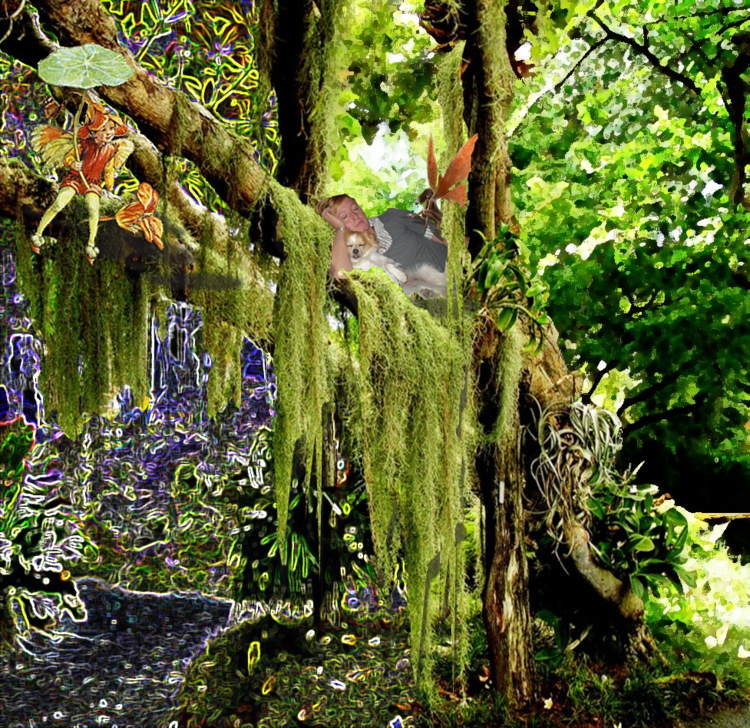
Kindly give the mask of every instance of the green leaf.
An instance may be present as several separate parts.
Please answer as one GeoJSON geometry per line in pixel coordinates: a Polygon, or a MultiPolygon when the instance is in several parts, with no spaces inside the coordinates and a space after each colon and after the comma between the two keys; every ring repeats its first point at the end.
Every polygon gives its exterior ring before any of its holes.
{"type": "Polygon", "coordinates": [[[546,648],[540,651],[535,654],[535,660],[540,662],[545,661],[549,661],[559,659],[561,656],[561,652],[558,648],[554,647],[549,647],[551,648],[546,648]]]}
{"type": "Polygon", "coordinates": [[[652,551],[655,549],[655,545],[652,539],[648,537],[640,537],[635,544],[635,550],[640,551],[652,551]]]}
{"type": "Polygon", "coordinates": [[[505,307],[501,311],[497,318],[497,325],[501,332],[505,332],[511,328],[517,317],[517,311],[515,308],[505,307]]]}
{"type": "Polygon", "coordinates": [[[491,263],[484,283],[486,288],[491,288],[497,284],[506,268],[507,265],[504,261],[496,260],[491,263]]]}
{"type": "Polygon", "coordinates": [[[639,599],[643,600],[645,593],[645,589],[643,584],[641,580],[637,577],[633,575],[630,575],[629,579],[632,591],[639,599]]]}
{"type": "Polygon", "coordinates": [[[546,291],[546,286],[541,283],[535,283],[526,291],[525,295],[530,298],[535,297],[540,295],[546,291]]]}
{"type": "Polygon", "coordinates": [[[697,582],[694,574],[677,565],[673,565],[672,568],[679,578],[689,586],[693,588],[697,585],[697,582]]]}
{"type": "Polygon", "coordinates": [[[605,512],[603,504],[596,498],[593,497],[588,500],[589,509],[596,518],[600,520],[604,520],[605,512]]]}
{"type": "Polygon", "coordinates": [[[82,46],[71,48],[61,48],[40,62],[38,68],[38,75],[48,84],[86,89],[104,85],[109,86],[117,86],[128,80],[133,75],[134,70],[119,53],[104,48],[96,44],[90,43],[82,46]]]}
{"type": "Polygon", "coordinates": [[[528,281],[525,275],[517,266],[513,265],[509,265],[509,268],[515,277],[516,279],[522,295],[526,296],[530,295],[527,293],[528,285],[528,281]]]}

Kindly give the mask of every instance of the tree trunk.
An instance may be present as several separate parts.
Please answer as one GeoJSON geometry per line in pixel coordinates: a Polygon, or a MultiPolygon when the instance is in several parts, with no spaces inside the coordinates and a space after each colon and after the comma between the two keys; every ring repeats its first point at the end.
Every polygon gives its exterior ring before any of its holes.
{"type": "Polygon", "coordinates": [[[276,93],[279,130],[283,147],[276,178],[283,185],[295,190],[304,204],[309,204],[319,196],[325,176],[329,139],[329,115],[331,74],[332,66],[329,61],[334,41],[334,19],[343,9],[339,0],[324,0],[317,4],[311,0],[279,0],[274,13],[272,3],[263,3],[261,70],[268,78],[276,93]]]}
{"type": "MultiPolygon", "coordinates": [[[[521,335],[519,326],[502,338],[488,316],[474,341],[478,388],[478,419],[488,444],[477,454],[476,465],[486,515],[485,582],[483,593],[483,610],[490,648],[491,675],[496,688],[514,710],[527,705],[533,697],[533,661],[527,563],[525,553],[525,521],[522,498],[524,480],[519,447],[520,428],[518,406],[521,371],[521,335]]],[[[470,60],[463,77],[466,120],[470,135],[479,135],[472,159],[466,227],[470,240],[468,247],[473,260],[486,242],[494,239],[498,223],[511,223],[510,168],[504,125],[513,97],[514,75],[508,57],[505,40],[506,17],[503,4],[490,0],[475,0],[468,9],[468,30],[464,56],[470,60]]]]}
{"type": "Polygon", "coordinates": [[[497,0],[475,0],[470,10],[469,29],[464,50],[464,61],[468,60],[468,65],[463,75],[464,93],[464,116],[470,136],[477,133],[479,138],[472,157],[472,167],[468,182],[470,193],[470,203],[467,211],[466,228],[470,238],[469,249],[473,259],[477,256],[485,242],[477,231],[481,232],[488,241],[494,239],[499,222],[510,223],[512,219],[512,205],[510,191],[511,167],[504,127],[513,100],[515,79],[506,48],[506,23],[505,3],[497,0]]]}
{"type": "Polygon", "coordinates": [[[478,423],[484,434],[485,445],[478,451],[475,463],[485,512],[484,566],[485,582],[482,594],[483,614],[488,636],[492,679],[496,688],[512,708],[521,708],[534,697],[534,668],[531,644],[531,620],[529,602],[529,577],[525,550],[525,521],[522,498],[524,483],[524,475],[520,457],[519,385],[523,367],[520,352],[522,338],[519,331],[513,330],[507,335],[500,334],[489,317],[484,317],[475,340],[475,361],[477,365],[477,401],[482,403],[478,410],[478,423]]]}

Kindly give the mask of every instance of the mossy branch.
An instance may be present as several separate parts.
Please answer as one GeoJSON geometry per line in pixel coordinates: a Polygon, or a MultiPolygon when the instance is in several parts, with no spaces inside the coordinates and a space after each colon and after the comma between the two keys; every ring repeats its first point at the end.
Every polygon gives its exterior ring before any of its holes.
{"type": "Polygon", "coordinates": [[[200,104],[187,102],[182,93],[164,85],[138,65],[131,52],[118,43],[116,23],[98,0],[43,0],[35,4],[43,27],[50,28],[64,45],[81,45],[92,42],[121,54],[135,72],[128,81],[117,87],[99,87],[96,92],[109,104],[130,116],[141,130],[163,154],[178,154],[194,163],[218,194],[242,214],[249,214],[266,189],[268,176],[254,160],[252,144],[232,132],[200,104]],[[226,168],[231,158],[233,170],[226,168]],[[176,119],[180,128],[173,128],[176,119]]]}

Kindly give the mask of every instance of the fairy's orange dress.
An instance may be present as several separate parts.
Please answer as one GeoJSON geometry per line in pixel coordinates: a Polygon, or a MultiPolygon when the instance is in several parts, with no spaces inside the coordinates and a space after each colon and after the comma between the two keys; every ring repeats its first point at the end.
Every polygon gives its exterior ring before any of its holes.
{"type": "Polygon", "coordinates": [[[117,152],[117,147],[110,142],[100,146],[91,137],[80,142],[79,151],[82,167],[81,174],[77,171],[71,169],[62,180],[61,187],[73,187],[77,193],[82,194],[93,192],[100,196],[102,192],[101,181],[105,168],[117,152]],[[82,173],[88,184],[88,190],[81,178],[82,173]]]}

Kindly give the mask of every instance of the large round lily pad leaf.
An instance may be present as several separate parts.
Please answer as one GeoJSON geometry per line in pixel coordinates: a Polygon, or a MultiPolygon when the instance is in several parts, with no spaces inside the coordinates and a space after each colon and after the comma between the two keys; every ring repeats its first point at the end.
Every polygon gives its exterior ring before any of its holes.
{"type": "Polygon", "coordinates": [[[117,86],[128,80],[134,71],[119,54],[96,44],[90,43],[79,47],[69,48],[61,48],[39,63],[38,74],[45,82],[53,85],[88,89],[103,85],[110,86],[117,86]]]}

